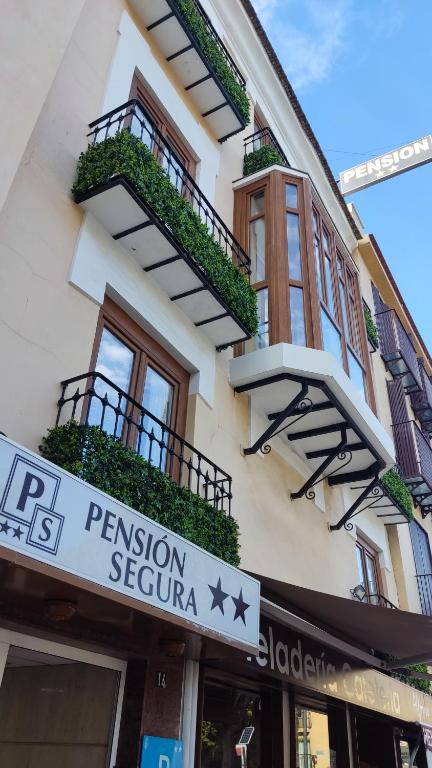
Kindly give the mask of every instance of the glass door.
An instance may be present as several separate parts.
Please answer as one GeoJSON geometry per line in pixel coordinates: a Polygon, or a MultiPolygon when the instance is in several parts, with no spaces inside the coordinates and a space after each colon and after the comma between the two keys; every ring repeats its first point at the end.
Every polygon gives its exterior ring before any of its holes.
{"type": "Polygon", "coordinates": [[[118,725],[118,716],[122,695],[124,663],[113,660],[113,666],[104,666],[97,655],[31,638],[0,631],[0,649],[3,671],[0,688],[0,765],[9,768],[75,768],[80,765],[89,768],[108,768],[114,765],[118,725]]]}

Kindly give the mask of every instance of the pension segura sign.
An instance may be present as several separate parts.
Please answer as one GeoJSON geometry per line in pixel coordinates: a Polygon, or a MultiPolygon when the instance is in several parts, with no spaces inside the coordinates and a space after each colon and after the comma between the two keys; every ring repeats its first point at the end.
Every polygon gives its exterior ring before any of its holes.
{"type": "Polygon", "coordinates": [[[0,549],[11,550],[84,580],[89,590],[95,584],[108,598],[125,600],[138,609],[213,636],[239,648],[256,650],[258,645],[260,597],[259,582],[172,532],[35,454],[0,436],[0,549]]]}
{"type": "Polygon", "coordinates": [[[385,154],[353,167],[340,173],[340,190],[343,195],[347,195],[383,181],[392,176],[398,175],[416,167],[432,161],[432,136],[428,135],[385,154]]]}

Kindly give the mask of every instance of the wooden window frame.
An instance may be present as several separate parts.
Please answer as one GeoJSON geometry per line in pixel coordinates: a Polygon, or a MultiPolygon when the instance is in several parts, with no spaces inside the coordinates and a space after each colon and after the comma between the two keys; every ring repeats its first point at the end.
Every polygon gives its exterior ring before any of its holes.
{"type": "Polygon", "coordinates": [[[356,546],[356,550],[360,550],[364,580],[363,585],[366,591],[366,597],[365,602],[371,603],[371,597],[377,594],[381,595],[385,597],[383,587],[381,568],[379,562],[379,552],[361,536],[358,534],[355,546],[356,546]],[[377,589],[377,593],[370,593],[369,588],[366,560],[367,557],[373,561],[377,589]]]}
{"type": "MultiPolygon", "coordinates": [[[[325,311],[340,337],[341,349],[341,359],[344,370],[349,375],[349,351],[363,371],[365,396],[370,408],[376,412],[370,359],[368,349],[365,325],[362,319],[362,302],[357,271],[332,221],[314,191],[309,178],[275,170],[236,190],[234,206],[234,234],[247,252],[249,252],[249,197],[261,189],[265,190],[266,254],[266,280],[252,285],[257,291],[267,287],[269,303],[269,345],[281,342],[292,343],[291,326],[290,286],[303,287],[306,347],[324,349],[321,321],[321,307],[325,311]],[[287,212],[298,213],[300,226],[300,240],[302,271],[301,283],[290,278],[288,270],[288,241],[286,221],[287,212]],[[349,327],[345,329],[342,310],[337,257],[343,265],[343,277],[346,293],[355,308],[353,312],[347,312],[349,327]],[[324,250],[323,231],[328,235],[331,285],[333,294],[334,312],[330,311],[324,271],[324,250]],[[287,184],[296,185],[298,192],[298,210],[286,206],[285,188],[287,184]],[[317,223],[317,233],[315,234],[314,215],[317,223]],[[323,295],[319,293],[322,285],[323,295]]],[[[245,346],[237,345],[234,354],[243,354],[245,346]]]]}
{"type": "Polygon", "coordinates": [[[139,100],[147,110],[155,125],[162,135],[170,145],[192,178],[196,177],[197,162],[191,151],[179,134],[176,128],[163,111],[152,95],[150,94],[143,77],[139,70],[136,68],[132,80],[129,98],[139,100]]]}
{"type": "Polygon", "coordinates": [[[129,390],[128,394],[138,402],[142,402],[147,369],[149,365],[173,386],[173,397],[172,410],[169,428],[176,432],[181,438],[185,436],[187,404],[189,385],[189,375],[178,362],[147,333],[122,309],[110,297],[106,297],[100,311],[96,330],[90,366],[91,371],[95,370],[103,331],[105,327],[117,337],[134,352],[134,359],[129,390]]]}

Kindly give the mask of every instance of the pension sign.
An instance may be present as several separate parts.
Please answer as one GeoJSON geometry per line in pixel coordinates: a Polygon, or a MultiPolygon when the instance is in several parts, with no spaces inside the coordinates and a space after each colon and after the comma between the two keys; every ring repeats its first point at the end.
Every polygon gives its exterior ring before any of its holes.
{"type": "Polygon", "coordinates": [[[416,167],[432,161],[432,136],[428,135],[366,162],[344,171],[340,174],[340,190],[343,195],[347,195],[383,181],[390,177],[398,175],[416,167]]]}
{"type": "Polygon", "coordinates": [[[80,578],[91,592],[94,584],[111,599],[132,601],[135,608],[213,636],[241,648],[256,648],[258,643],[260,588],[256,580],[167,529],[37,455],[0,436],[0,558],[6,556],[1,550],[13,550],[30,558],[26,564],[30,568],[35,560],[80,578]]]}

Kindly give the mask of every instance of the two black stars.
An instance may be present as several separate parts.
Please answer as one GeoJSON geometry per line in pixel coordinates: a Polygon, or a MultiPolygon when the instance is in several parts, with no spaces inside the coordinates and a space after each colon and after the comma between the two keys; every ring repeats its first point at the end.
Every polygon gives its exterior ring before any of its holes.
{"type": "Polygon", "coordinates": [[[4,532],[7,536],[9,529],[13,531],[12,537],[14,538],[18,538],[20,540],[22,535],[25,531],[21,529],[19,524],[17,528],[14,528],[8,524],[7,519],[4,523],[0,523],[0,533],[4,532]]]}
{"type": "MultiPolygon", "coordinates": [[[[218,607],[224,616],[224,602],[229,596],[229,594],[223,591],[221,583],[221,578],[219,577],[216,587],[208,585],[213,597],[211,608],[211,611],[218,607]]],[[[231,596],[231,598],[235,606],[234,622],[240,617],[243,622],[246,626],[245,613],[249,606],[243,599],[242,589],[240,589],[239,596],[238,598],[231,596]]]]}

